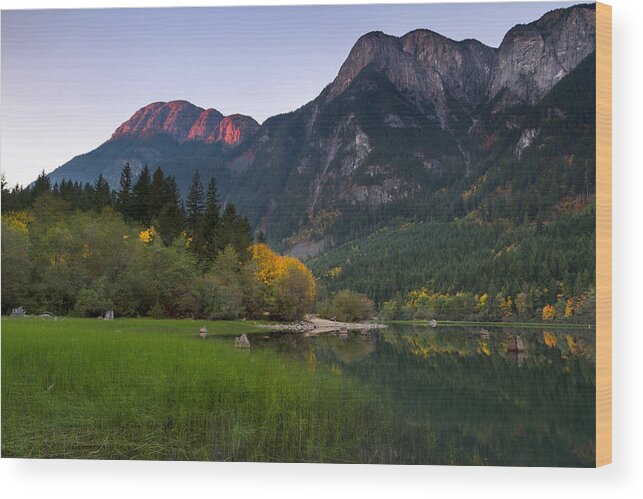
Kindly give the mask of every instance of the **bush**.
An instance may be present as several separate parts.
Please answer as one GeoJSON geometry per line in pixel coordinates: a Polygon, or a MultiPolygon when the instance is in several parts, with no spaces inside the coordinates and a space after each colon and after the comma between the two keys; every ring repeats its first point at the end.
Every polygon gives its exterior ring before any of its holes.
{"type": "Polygon", "coordinates": [[[113,310],[114,308],[113,302],[106,296],[105,289],[100,285],[91,288],[80,290],[74,309],[75,313],[80,316],[96,317],[101,316],[108,310],[113,310]]]}
{"type": "Polygon", "coordinates": [[[374,314],[374,302],[365,295],[347,290],[341,290],[333,298],[327,311],[326,315],[341,321],[352,321],[370,319],[374,314]]]}

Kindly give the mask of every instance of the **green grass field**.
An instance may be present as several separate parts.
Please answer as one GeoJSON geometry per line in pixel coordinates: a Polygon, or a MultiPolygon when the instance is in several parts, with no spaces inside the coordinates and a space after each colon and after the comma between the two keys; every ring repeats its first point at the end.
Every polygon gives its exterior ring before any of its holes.
{"type": "Polygon", "coordinates": [[[325,369],[310,363],[292,361],[266,350],[241,350],[233,348],[233,339],[200,339],[197,328],[206,323],[210,335],[236,335],[259,330],[256,324],[248,321],[216,322],[134,319],[100,321],[93,319],[46,320],[41,319],[2,319],[2,457],[127,459],[152,459],[317,462],[368,462],[378,451],[369,438],[388,433],[390,420],[371,406],[364,388],[344,378],[340,370],[325,369]]]}

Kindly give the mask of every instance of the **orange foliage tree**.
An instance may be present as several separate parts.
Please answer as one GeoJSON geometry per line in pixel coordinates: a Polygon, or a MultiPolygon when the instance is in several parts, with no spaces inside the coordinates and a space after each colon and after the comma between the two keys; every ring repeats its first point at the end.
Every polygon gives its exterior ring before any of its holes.
{"type": "Polygon", "coordinates": [[[553,306],[551,305],[545,305],[547,306],[543,307],[542,314],[542,320],[549,321],[553,320],[555,316],[555,310],[553,306]]]}
{"type": "Polygon", "coordinates": [[[256,243],[250,249],[252,261],[254,265],[254,277],[256,282],[262,289],[263,308],[274,318],[289,320],[294,320],[302,317],[309,309],[315,297],[316,291],[316,281],[309,269],[296,257],[280,255],[271,250],[266,244],[256,243]]]}

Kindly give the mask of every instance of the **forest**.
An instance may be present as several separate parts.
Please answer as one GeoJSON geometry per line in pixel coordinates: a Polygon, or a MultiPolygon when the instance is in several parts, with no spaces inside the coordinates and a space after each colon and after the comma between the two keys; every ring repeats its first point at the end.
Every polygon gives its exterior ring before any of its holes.
{"type": "Polygon", "coordinates": [[[229,203],[223,209],[218,200],[216,180],[212,179],[204,190],[198,171],[194,175],[192,187],[184,205],[177,193],[175,181],[158,169],[152,173],[146,167],[134,184],[129,165],[124,165],[119,190],[112,192],[103,178],[99,177],[94,185],[69,182],[51,185],[44,172],[30,188],[9,190],[2,184],[2,313],[21,306],[29,313],[47,312],[58,315],[99,316],[111,309],[118,316],[186,317],[216,319],[232,319],[244,317],[292,320],[300,318],[312,307],[317,284],[310,271],[296,258],[276,254],[263,242],[261,234],[254,238],[247,220],[229,203]]]}
{"type": "Polygon", "coordinates": [[[93,185],[67,181],[52,186],[44,173],[28,188],[2,186],[2,312],[7,313],[19,305],[29,311],[94,317],[112,309],[118,316],[199,317],[212,319],[259,318],[294,320],[313,310],[323,316],[359,320],[378,315],[381,320],[452,320],[565,322],[591,324],[595,319],[595,231],[595,199],[579,195],[558,203],[555,214],[520,222],[505,218],[492,220],[475,211],[453,221],[402,218],[364,237],[343,244],[307,262],[308,267],[294,257],[279,255],[270,249],[261,231],[254,234],[250,225],[231,203],[221,206],[215,177],[204,187],[197,170],[185,203],[179,196],[174,179],[157,169],[152,173],[146,166],[135,183],[127,163],[121,173],[120,189],[112,191],[101,176],[93,185]]]}

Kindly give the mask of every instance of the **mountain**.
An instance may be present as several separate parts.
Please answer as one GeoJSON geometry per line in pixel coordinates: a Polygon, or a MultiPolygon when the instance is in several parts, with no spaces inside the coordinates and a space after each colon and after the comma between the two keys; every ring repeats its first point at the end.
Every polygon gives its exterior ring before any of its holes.
{"type": "MultiPolygon", "coordinates": [[[[537,130],[529,122],[531,111],[595,49],[595,5],[582,5],[553,11],[532,23],[515,27],[508,32],[499,48],[488,47],[474,40],[454,41],[428,30],[416,30],[399,38],[376,32],[365,34],[355,44],[334,81],[314,100],[296,111],[267,120],[256,135],[241,150],[252,162],[239,177],[231,195],[256,226],[260,226],[274,242],[282,241],[302,256],[364,233],[394,216],[414,216],[434,193],[458,185],[463,192],[476,185],[487,170],[491,153],[517,150],[519,157],[536,139],[537,130]],[[345,233],[349,225],[360,225],[359,233],[345,233]]],[[[432,209],[444,210],[443,202],[432,209]]]]}
{"type": "Polygon", "coordinates": [[[132,168],[134,175],[138,175],[145,164],[155,167],[160,165],[166,173],[175,175],[180,189],[186,193],[193,170],[199,166],[204,173],[213,175],[220,158],[252,137],[259,129],[259,124],[250,117],[238,114],[224,116],[214,108],[204,109],[181,100],[168,102],[156,102],[143,107],[115,130],[110,139],[93,151],[75,158],[55,170],[49,176],[52,183],[64,179],[71,179],[83,182],[94,182],[100,173],[104,176],[112,188],[118,188],[121,169],[127,161],[132,168]],[[185,165],[190,171],[187,175],[185,165]]]}
{"type": "MultiPolygon", "coordinates": [[[[301,257],[319,257],[311,262],[319,276],[343,264],[356,247],[369,247],[368,254],[354,254],[372,265],[343,271],[340,278],[326,284],[337,289],[348,282],[380,299],[390,295],[391,290],[421,285],[435,269],[426,269],[411,278],[401,270],[388,285],[367,283],[373,268],[384,269],[388,265],[377,257],[404,266],[392,241],[420,244],[431,232],[450,241],[471,230],[456,230],[451,224],[472,223],[490,230],[484,238],[487,252],[504,250],[492,246],[501,241],[508,247],[530,232],[531,225],[554,227],[572,206],[587,206],[595,191],[594,100],[595,4],[586,4],[550,11],[536,21],[510,29],[497,49],[473,40],[454,41],[430,30],[418,29],[399,37],[373,31],[358,39],[335,78],[316,98],[295,111],[269,118],[260,126],[249,117],[234,115],[226,118],[213,109],[204,110],[183,101],[150,104],[137,112],[95,151],[75,158],[49,175],[53,181],[66,177],[91,182],[101,173],[116,187],[121,166],[127,160],[137,172],[145,162],[175,176],[184,194],[197,167],[204,178],[216,176],[223,201],[233,201],[254,227],[262,229],[272,244],[301,257]],[[390,231],[422,223],[421,237],[390,231]],[[508,240],[498,235],[509,230],[508,240]]],[[[592,259],[578,237],[569,251],[559,251],[566,263],[574,251],[583,263],[592,259]]],[[[441,282],[440,289],[476,281],[472,264],[465,279],[441,282]]],[[[556,264],[558,274],[581,272],[571,264],[556,264]]],[[[415,263],[436,257],[421,250],[413,258],[415,263]]],[[[421,243],[442,253],[444,263],[453,261],[444,248],[421,243]]],[[[453,243],[451,249],[456,254],[466,246],[453,243]]],[[[526,262],[537,253],[519,253],[526,262]]],[[[515,289],[521,282],[506,284],[515,289]]]]}

